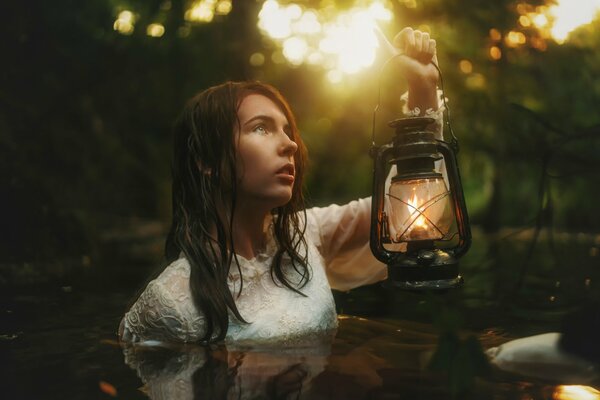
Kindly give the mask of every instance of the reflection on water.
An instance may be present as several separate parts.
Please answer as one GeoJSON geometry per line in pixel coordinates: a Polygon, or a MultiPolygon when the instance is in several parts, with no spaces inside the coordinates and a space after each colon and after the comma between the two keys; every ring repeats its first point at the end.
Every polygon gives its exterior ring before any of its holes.
{"type": "MultiPolygon", "coordinates": [[[[426,366],[434,351],[437,338],[432,326],[410,322],[380,322],[355,317],[341,316],[339,330],[335,339],[311,339],[301,343],[271,344],[222,345],[210,348],[197,346],[169,347],[130,346],[123,349],[126,363],[135,370],[144,384],[143,391],[152,399],[262,399],[364,399],[393,398],[417,393],[426,394],[428,399],[445,399],[449,394],[445,381],[441,376],[427,371],[426,366]]],[[[481,339],[490,346],[503,341],[501,337],[489,333],[481,339]]]]}
{"type": "MultiPolygon", "coordinates": [[[[211,347],[189,346],[152,347],[148,346],[123,347],[126,364],[133,369],[144,384],[141,390],[152,400],[179,399],[389,399],[404,398],[449,399],[452,395],[447,375],[432,372],[428,366],[439,339],[432,326],[410,322],[382,322],[353,317],[341,316],[339,331],[334,339],[312,339],[302,343],[261,345],[223,345],[211,347]]],[[[495,370],[494,374],[475,381],[468,398],[487,399],[560,399],[569,400],[600,399],[600,393],[591,386],[563,385],[554,386],[539,373],[534,379],[495,370]]],[[[505,342],[506,338],[494,332],[487,332],[478,338],[484,347],[489,348],[505,342]]],[[[468,368],[468,360],[462,359],[462,368],[468,368]]]]}
{"type": "Polygon", "coordinates": [[[289,395],[298,396],[310,389],[313,379],[323,371],[327,355],[329,346],[303,347],[286,347],[279,349],[256,349],[234,350],[221,346],[213,349],[192,346],[184,349],[172,349],[124,348],[125,358],[128,365],[135,370],[144,384],[143,391],[152,399],[211,399],[232,398],[251,399],[264,397],[285,398],[289,395]]]}
{"type": "Polygon", "coordinates": [[[553,400],[600,400],[600,392],[592,387],[588,386],[568,385],[561,385],[556,388],[553,394],[553,400]]]}
{"type": "MultiPolygon", "coordinates": [[[[8,385],[3,388],[3,398],[20,399],[40,398],[73,399],[85,398],[170,399],[404,399],[450,399],[450,389],[447,376],[426,369],[439,339],[438,328],[430,324],[396,320],[378,320],[341,316],[338,332],[333,340],[314,340],[292,344],[200,347],[192,345],[166,348],[153,347],[121,348],[115,340],[116,325],[123,310],[124,296],[87,294],[87,297],[56,299],[46,297],[21,299],[28,307],[11,305],[12,313],[31,317],[20,323],[21,330],[15,338],[0,341],[0,351],[9,350],[8,357],[3,356],[2,363],[11,367],[4,374],[8,385]]],[[[498,373],[490,377],[475,380],[471,398],[500,400],[593,399],[598,397],[582,397],[581,393],[593,393],[594,382],[591,387],[575,386],[560,386],[542,379],[498,373]]],[[[510,339],[496,330],[487,330],[476,335],[484,348],[494,347],[510,339]]]]}
{"type": "Polygon", "coordinates": [[[341,316],[338,335],[334,338],[312,338],[299,343],[226,345],[211,348],[192,346],[166,348],[137,346],[124,348],[125,362],[135,370],[144,384],[143,390],[151,399],[217,399],[224,398],[247,399],[265,398],[350,399],[376,398],[393,393],[400,394],[398,384],[403,381],[408,382],[416,377],[427,380],[430,390],[444,392],[442,383],[431,377],[427,378],[422,372],[435,347],[436,337],[431,327],[413,323],[384,323],[353,317],[341,316]]]}

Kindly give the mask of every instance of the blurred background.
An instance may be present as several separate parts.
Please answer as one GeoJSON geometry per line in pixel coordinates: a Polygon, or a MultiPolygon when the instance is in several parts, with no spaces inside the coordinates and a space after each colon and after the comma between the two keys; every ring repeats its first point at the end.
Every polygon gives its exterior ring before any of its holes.
{"type": "Polygon", "coordinates": [[[47,1],[7,2],[0,43],[3,62],[0,77],[0,286],[57,282],[65,288],[80,276],[102,277],[108,282],[138,283],[148,270],[134,267],[161,264],[164,238],[170,219],[171,126],[187,98],[204,88],[228,80],[256,79],[276,85],[290,101],[309,149],[310,169],[306,187],[311,206],[343,202],[370,195],[372,162],[369,156],[372,116],[381,86],[382,105],[375,136],[380,145],[391,137],[385,122],[400,115],[399,96],[406,90],[403,77],[382,66],[383,61],[371,29],[376,23],[390,39],[406,25],[421,29],[436,38],[453,127],[461,147],[459,158],[468,208],[474,229],[487,234],[536,227],[556,232],[575,233],[593,238],[586,257],[598,256],[600,217],[598,210],[600,153],[600,25],[598,0],[481,1],[477,0],[308,0],[304,1],[154,0],[47,1]]]}

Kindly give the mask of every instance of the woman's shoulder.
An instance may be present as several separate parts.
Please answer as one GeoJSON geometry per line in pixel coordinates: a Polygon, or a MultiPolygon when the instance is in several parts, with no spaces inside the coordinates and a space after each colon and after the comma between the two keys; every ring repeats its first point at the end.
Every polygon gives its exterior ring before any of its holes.
{"type": "Polygon", "coordinates": [[[150,282],[130,309],[125,315],[121,324],[120,335],[123,340],[134,342],[151,340],[166,341],[195,341],[197,334],[190,338],[190,333],[199,332],[203,320],[198,313],[193,303],[189,286],[190,266],[188,261],[183,257],[168,265],[158,277],[150,282]]]}
{"type": "MultiPolygon", "coordinates": [[[[144,291],[138,300],[145,300],[148,302],[158,302],[158,304],[172,306],[177,303],[181,303],[191,298],[189,286],[190,270],[190,265],[188,261],[184,256],[168,264],[163,271],[153,280],[149,282],[144,291]]],[[[177,310],[178,306],[171,309],[177,310]]]]}
{"type": "Polygon", "coordinates": [[[179,259],[173,261],[165,267],[165,268],[156,279],[163,281],[175,279],[189,279],[190,273],[190,265],[188,260],[184,257],[180,257],[179,259]]]}
{"type": "Polygon", "coordinates": [[[190,265],[188,261],[184,256],[168,264],[163,271],[153,280],[149,283],[145,291],[157,294],[164,297],[168,297],[173,300],[182,295],[189,293],[190,265]]]}

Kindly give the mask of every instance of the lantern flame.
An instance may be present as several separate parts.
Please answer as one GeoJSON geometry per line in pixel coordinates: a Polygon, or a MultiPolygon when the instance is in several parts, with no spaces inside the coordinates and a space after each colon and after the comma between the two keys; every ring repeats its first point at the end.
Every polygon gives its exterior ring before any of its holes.
{"type": "MultiPolygon", "coordinates": [[[[410,213],[410,217],[413,221],[413,225],[412,223],[413,228],[420,228],[425,229],[428,227],[424,216],[422,212],[419,207],[419,200],[417,194],[414,192],[412,198],[408,200],[407,206],[410,213]]],[[[417,188],[413,188],[413,192],[414,190],[417,188]]]]}

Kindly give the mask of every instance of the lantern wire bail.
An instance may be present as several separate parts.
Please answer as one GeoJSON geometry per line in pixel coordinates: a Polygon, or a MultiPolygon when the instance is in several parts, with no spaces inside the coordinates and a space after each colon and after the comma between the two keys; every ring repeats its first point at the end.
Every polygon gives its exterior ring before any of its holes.
{"type": "MultiPolygon", "coordinates": [[[[452,128],[450,118],[450,110],[446,100],[446,98],[443,80],[443,75],[438,65],[432,61],[429,62],[438,70],[440,81],[440,87],[442,94],[442,99],[446,116],[445,123],[451,136],[451,140],[450,143],[443,141],[446,143],[458,154],[459,148],[458,140],[456,137],[452,128]]],[[[376,120],[376,116],[381,104],[381,96],[382,78],[386,68],[392,60],[405,54],[401,53],[397,53],[388,58],[381,67],[378,78],[378,93],[377,104],[373,112],[372,133],[372,149],[377,148],[375,141],[376,120]]]]}

